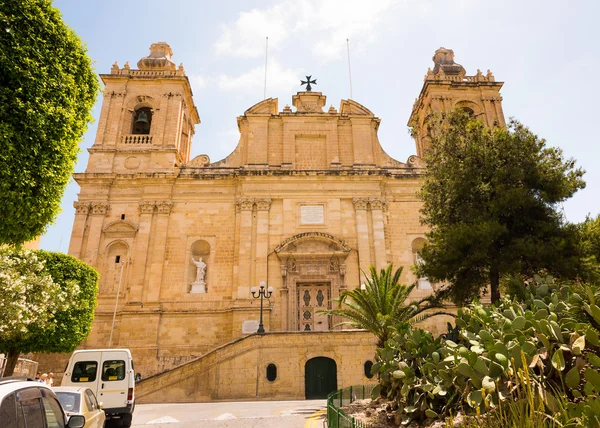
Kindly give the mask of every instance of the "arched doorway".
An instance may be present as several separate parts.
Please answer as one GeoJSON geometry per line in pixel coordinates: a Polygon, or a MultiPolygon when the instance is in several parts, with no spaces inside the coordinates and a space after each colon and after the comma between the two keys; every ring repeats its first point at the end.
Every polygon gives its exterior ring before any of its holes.
{"type": "Polygon", "coordinates": [[[305,393],[306,399],[322,399],[327,397],[327,395],[337,389],[337,368],[336,363],[333,359],[325,357],[316,357],[307,361],[305,367],[305,393]]]}

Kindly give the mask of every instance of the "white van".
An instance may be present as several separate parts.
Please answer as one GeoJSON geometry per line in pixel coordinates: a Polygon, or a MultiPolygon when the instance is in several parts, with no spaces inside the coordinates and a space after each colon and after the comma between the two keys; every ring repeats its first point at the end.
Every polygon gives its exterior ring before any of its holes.
{"type": "Polygon", "coordinates": [[[107,422],[112,419],[118,426],[130,427],[135,403],[134,390],[135,381],[133,361],[129,349],[93,349],[88,350],[76,350],[71,357],[68,364],[62,380],[61,386],[73,386],[88,387],[93,390],[99,402],[102,402],[107,422]]]}

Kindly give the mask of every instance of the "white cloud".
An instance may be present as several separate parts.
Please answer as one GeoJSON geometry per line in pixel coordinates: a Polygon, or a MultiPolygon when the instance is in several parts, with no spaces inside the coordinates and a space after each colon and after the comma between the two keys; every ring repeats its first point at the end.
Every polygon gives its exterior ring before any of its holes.
{"type": "MultiPolygon", "coordinates": [[[[264,66],[259,66],[237,76],[232,76],[224,74],[219,75],[217,79],[217,86],[220,90],[227,91],[234,91],[262,93],[264,82],[264,66]]],[[[291,69],[285,69],[275,60],[270,60],[268,65],[267,88],[267,97],[271,93],[279,91],[286,92],[291,91],[297,84],[300,71],[291,69]]]]}
{"type": "MultiPolygon", "coordinates": [[[[246,58],[256,58],[264,54],[265,36],[269,36],[269,49],[279,49],[292,38],[302,38],[305,42],[313,44],[312,54],[325,60],[340,58],[344,52],[347,38],[356,39],[356,45],[360,47],[373,42],[379,33],[378,25],[395,3],[391,0],[372,0],[368,3],[363,0],[284,0],[280,3],[265,9],[253,9],[248,12],[241,12],[236,21],[222,26],[222,33],[214,47],[217,54],[246,58]]],[[[414,1],[417,8],[419,3],[414,1]]],[[[414,0],[407,0],[412,4],[414,0]]]]}
{"type": "Polygon", "coordinates": [[[191,74],[193,75],[188,75],[192,89],[195,93],[201,89],[205,88],[208,84],[210,79],[206,77],[198,74],[191,74]]]}
{"type": "Polygon", "coordinates": [[[265,10],[254,9],[248,12],[241,12],[237,20],[232,24],[222,26],[222,33],[219,39],[213,46],[217,54],[231,55],[233,56],[247,58],[257,57],[263,55],[265,50],[265,38],[269,36],[269,48],[277,48],[287,37],[288,33],[287,24],[291,18],[289,15],[290,9],[287,1],[282,4],[277,5],[265,10]]]}

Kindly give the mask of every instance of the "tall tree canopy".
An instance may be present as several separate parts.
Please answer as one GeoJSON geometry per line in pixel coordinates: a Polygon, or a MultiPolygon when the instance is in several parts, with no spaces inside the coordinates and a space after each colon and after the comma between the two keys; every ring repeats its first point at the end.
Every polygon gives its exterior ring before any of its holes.
{"type": "Polygon", "coordinates": [[[492,302],[499,301],[499,281],[503,274],[530,274],[542,269],[560,275],[576,275],[579,250],[576,227],[564,223],[559,204],[585,186],[582,170],[575,167],[575,160],[566,160],[559,148],[550,147],[519,122],[512,120],[507,128],[490,128],[461,111],[454,111],[442,117],[433,117],[430,123],[430,146],[425,158],[427,165],[424,182],[419,195],[423,202],[422,222],[432,227],[421,255],[424,261],[419,267],[419,273],[428,277],[433,281],[448,281],[447,294],[457,302],[464,302],[480,294],[481,290],[490,285],[492,302]]]}
{"type": "Polygon", "coordinates": [[[98,92],[99,85],[86,49],[76,34],[65,25],[58,10],[53,8],[50,0],[9,0],[0,2],[0,219],[0,244],[20,244],[39,236],[59,212],[61,198],[74,166],[78,151],[78,144],[91,118],[90,112],[98,92]]]}
{"type": "Polygon", "coordinates": [[[92,324],[98,289],[98,274],[96,270],[74,257],[65,254],[42,251],[22,251],[3,247],[0,251],[0,351],[8,354],[6,373],[11,373],[20,353],[33,352],[71,352],[88,336],[92,324]]]}

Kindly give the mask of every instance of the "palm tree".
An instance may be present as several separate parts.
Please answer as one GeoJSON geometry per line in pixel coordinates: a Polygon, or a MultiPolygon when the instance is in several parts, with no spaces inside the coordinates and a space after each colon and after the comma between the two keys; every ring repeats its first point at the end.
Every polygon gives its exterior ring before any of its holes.
{"type": "Polygon", "coordinates": [[[434,295],[423,299],[405,304],[406,300],[416,285],[407,286],[399,282],[403,267],[399,268],[392,274],[393,267],[391,263],[387,268],[381,269],[379,274],[374,266],[370,267],[371,278],[367,278],[366,288],[341,291],[340,298],[333,300],[338,303],[338,308],[322,312],[331,315],[335,315],[349,320],[339,324],[347,324],[372,332],[378,339],[377,347],[383,348],[384,344],[393,332],[392,328],[403,323],[415,323],[441,313],[423,313],[431,308],[438,308],[442,306],[438,299],[434,295]]]}

